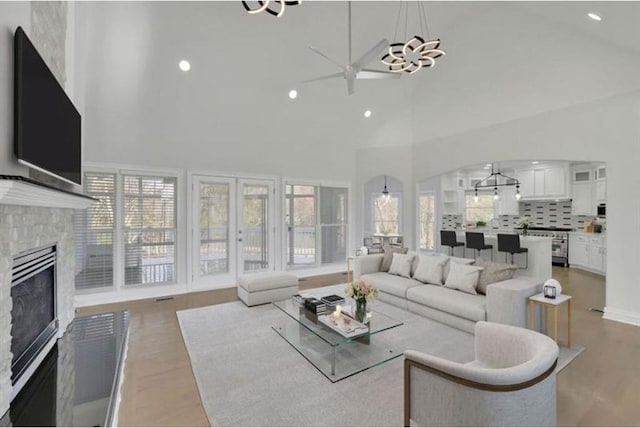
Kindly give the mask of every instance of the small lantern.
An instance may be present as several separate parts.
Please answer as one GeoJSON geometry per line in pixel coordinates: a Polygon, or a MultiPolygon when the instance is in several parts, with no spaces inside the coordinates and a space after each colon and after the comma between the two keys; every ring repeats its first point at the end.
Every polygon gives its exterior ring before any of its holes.
{"type": "Polygon", "coordinates": [[[557,296],[561,295],[562,291],[562,286],[557,280],[553,279],[549,279],[544,283],[543,288],[543,294],[545,298],[555,299],[557,296]]]}

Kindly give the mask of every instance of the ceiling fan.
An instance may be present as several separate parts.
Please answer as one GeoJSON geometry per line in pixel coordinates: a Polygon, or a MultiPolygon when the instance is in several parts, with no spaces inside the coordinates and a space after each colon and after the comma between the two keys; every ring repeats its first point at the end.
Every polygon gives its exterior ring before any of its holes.
{"type": "Polygon", "coordinates": [[[343,71],[336,73],[327,75],[304,81],[304,83],[343,77],[347,82],[347,91],[350,96],[355,92],[355,79],[396,79],[401,76],[396,73],[380,70],[366,69],[365,67],[374,60],[388,48],[389,44],[388,39],[383,39],[353,63],[352,60],[352,31],[351,8],[351,0],[348,3],[348,65],[343,65],[326,55],[322,52],[310,45],[309,49],[340,68],[343,71]]]}

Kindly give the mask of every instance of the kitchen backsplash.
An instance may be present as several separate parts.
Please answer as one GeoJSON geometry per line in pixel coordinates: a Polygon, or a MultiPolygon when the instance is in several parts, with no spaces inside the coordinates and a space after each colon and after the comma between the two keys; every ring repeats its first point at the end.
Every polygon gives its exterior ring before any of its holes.
{"type": "Polygon", "coordinates": [[[442,216],[442,229],[453,229],[462,224],[463,220],[463,215],[447,214],[442,216]]]}
{"type": "MultiPolygon", "coordinates": [[[[535,226],[552,226],[566,228],[571,228],[580,230],[583,228],[585,221],[595,218],[595,216],[575,215],[571,215],[571,201],[528,201],[519,203],[520,216],[512,215],[504,215],[499,217],[501,227],[507,229],[515,228],[520,217],[530,217],[533,221],[535,226]]],[[[449,229],[455,228],[456,223],[463,223],[462,215],[444,215],[442,218],[442,229],[449,229]]],[[[597,222],[605,226],[605,220],[601,219],[597,222]]]]}

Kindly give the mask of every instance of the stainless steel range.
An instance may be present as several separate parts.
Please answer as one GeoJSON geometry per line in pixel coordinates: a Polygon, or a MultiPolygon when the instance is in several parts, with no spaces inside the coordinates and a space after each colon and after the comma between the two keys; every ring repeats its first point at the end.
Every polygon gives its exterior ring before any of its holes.
{"type": "Polygon", "coordinates": [[[569,247],[568,249],[569,236],[567,233],[574,230],[570,228],[541,227],[530,227],[528,234],[531,236],[535,236],[548,237],[552,238],[552,263],[562,265],[565,267],[569,267],[568,258],[569,247]]]}

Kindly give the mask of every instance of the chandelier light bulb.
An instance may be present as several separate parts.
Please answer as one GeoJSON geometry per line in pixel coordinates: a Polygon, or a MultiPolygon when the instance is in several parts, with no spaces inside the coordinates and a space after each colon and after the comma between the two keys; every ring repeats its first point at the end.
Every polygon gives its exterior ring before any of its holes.
{"type": "Polygon", "coordinates": [[[521,194],[520,191],[519,186],[516,186],[516,193],[515,197],[518,202],[521,198],[521,194]]]}
{"type": "Polygon", "coordinates": [[[366,110],[364,113],[364,117],[366,118],[370,118],[372,114],[371,110],[366,110]]]}
{"type": "Polygon", "coordinates": [[[493,195],[494,200],[498,200],[499,199],[499,195],[497,187],[494,187],[494,197],[493,195]]]}
{"type": "Polygon", "coordinates": [[[296,99],[298,95],[297,91],[294,89],[293,89],[289,91],[288,95],[290,99],[296,99]]]}
{"type": "Polygon", "coordinates": [[[478,191],[476,188],[474,194],[473,199],[475,203],[478,203],[479,201],[478,191]]]}

